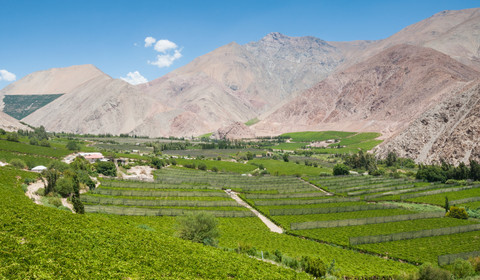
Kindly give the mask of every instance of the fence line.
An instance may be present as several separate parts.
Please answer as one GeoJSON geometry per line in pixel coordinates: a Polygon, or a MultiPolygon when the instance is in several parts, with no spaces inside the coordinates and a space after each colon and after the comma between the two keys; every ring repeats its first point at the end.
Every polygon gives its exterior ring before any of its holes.
{"type": "Polygon", "coordinates": [[[355,219],[337,220],[329,221],[317,221],[297,223],[291,223],[291,230],[300,230],[322,228],[328,228],[349,226],[353,226],[371,224],[385,223],[401,221],[421,219],[436,218],[442,217],[446,214],[442,211],[443,212],[429,212],[414,214],[403,215],[389,216],[376,217],[355,219]]]}
{"type": "Polygon", "coordinates": [[[304,208],[296,209],[298,208],[290,209],[272,209],[269,211],[272,216],[278,215],[298,215],[321,214],[338,213],[345,212],[364,211],[371,210],[388,209],[399,208],[395,205],[381,204],[369,204],[367,205],[357,205],[334,207],[312,208],[304,208]]]}
{"type": "Polygon", "coordinates": [[[472,224],[470,225],[461,226],[442,228],[430,229],[426,230],[405,232],[383,235],[362,236],[349,238],[350,245],[355,245],[377,243],[396,241],[420,238],[437,236],[454,234],[475,231],[480,230],[480,224],[472,224]]]}
{"type": "Polygon", "coordinates": [[[438,265],[441,266],[450,264],[454,263],[456,259],[466,259],[478,257],[480,256],[480,251],[473,251],[469,252],[465,252],[461,253],[444,255],[438,256],[438,265]]]}

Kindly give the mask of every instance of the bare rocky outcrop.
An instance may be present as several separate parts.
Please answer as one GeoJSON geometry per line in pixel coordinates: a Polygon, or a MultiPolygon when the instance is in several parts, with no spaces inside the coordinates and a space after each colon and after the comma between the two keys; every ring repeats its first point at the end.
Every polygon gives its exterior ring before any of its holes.
{"type": "Polygon", "coordinates": [[[480,146],[478,142],[480,138],[480,82],[477,80],[467,85],[456,94],[427,111],[410,124],[408,128],[380,145],[376,150],[377,154],[381,157],[385,157],[391,151],[396,152],[399,156],[411,158],[417,162],[426,163],[439,163],[442,159],[453,164],[457,164],[461,162],[468,163],[471,159],[480,161],[480,146]]]}
{"type": "Polygon", "coordinates": [[[228,139],[230,140],[235,139],[248,139],[255,138],[255,134],[254,133],[249,127],[242,123],[238,122],[235,122],[225,127],[222,127],[212,134],[212,137],[218,139],[228,139]]]}
{"type": "Polygon", "coordinates": [[[258,134],[276,134],[289,131],[321,130],[374,131],[382,132],[386,138],[404,129],[414,119],[427,109],[455,93],[468,82],[480,76],[480,73],[433,49],[403,44],[392,47],[363,62],[357,64],[341,72],[330,76],[326,79],[298,96],[265,118],[253,127],[258,134]]]}

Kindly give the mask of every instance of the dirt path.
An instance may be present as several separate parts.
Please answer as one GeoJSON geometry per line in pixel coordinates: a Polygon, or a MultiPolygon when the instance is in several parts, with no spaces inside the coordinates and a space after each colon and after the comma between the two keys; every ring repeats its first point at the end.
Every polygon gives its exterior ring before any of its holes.
{"type": "Polygon", "coordinates": [[[251,206],[240,198],[235,192],[231,191],[225,191],[227,194],[241,205],[245,207],[254,213],[257,217],[261,219],[261,220],[270,230],[270,231],[278,233],[283,233],[283,229],[275,224],[270,220],[266,217],[264,216],[251,206]]]}
{"type": "Polygon", "coordinates": [[[61,199],[62,203],[63,206],[68,208],[73,212],[74,212],[73,205],[69,202],[68,202],[67,198],[63,198],[61,199]]]}
{"type": "Polygon", "coordinates": [[[30,198],[37,204],[41,205],[41,200],[40,202],[41,196],[35,194],[38,190],[45,187],[45,186],[42,180],[38,180],[38,181],[29,185],[27,189],[26,196],[30,198]]]}
{"type": "Polygon", "coordinates": [[[313,184],[301,178],[298,179],[310,185],[316,189],[323,192],[328,196],[332,196],[333,194],[328,192],[325,190],[321,188],[320,188],[313,184]]]}

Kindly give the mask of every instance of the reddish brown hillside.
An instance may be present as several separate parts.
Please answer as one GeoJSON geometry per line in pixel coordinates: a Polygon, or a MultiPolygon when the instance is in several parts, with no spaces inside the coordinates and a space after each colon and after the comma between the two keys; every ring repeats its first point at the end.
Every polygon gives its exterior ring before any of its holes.
{"type": "Polygon", "coordinates": [[[254,127],[262,134],[275,133],[287,131],[311,129],[329,129],[363,131],[380,131],[388,136],[399,131],[428,108],[442,100],[467,82],[474,79],[480,75],[477,71],[454,60],[448,56],[432,49],[408,45],[397,45],[386,50],[361,63],[355,65],[326,79],[297,97],[267,117],[254,127]]]}

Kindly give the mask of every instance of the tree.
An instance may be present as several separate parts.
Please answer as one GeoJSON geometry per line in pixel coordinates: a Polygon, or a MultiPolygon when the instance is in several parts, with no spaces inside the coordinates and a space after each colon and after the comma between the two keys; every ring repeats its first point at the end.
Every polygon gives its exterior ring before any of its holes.
{"type": "Polygon", "coordinates": [[[284,163],[285,162],[289,162],[289,154],[288,153],[284,153],[283,156],[284,163]]]}
{"type": "Polygon", "coordinates": [[[72,198],[72,202],[74,209],[75,213],[80,214],[84,214],[84,206],[80,199],[75,194],[72,198]]]}
{"type": "Polygon", "coordinates": [[[74,141],[69,141],[66,146],[67,149],[73,151],[79,151],[80,149],[79,145],[74,141]]]}
{"type": "Polygon", "coordinates": [[[219,232],[217,226],[217,221],[213,215],[204,212],[200,212],[195,214],[188,214],[185,216],[178,217],[176,226],[177,230],[177,236],[183,239],[188,240],[206,245],[215,246],[219,243],[218,242],[219,232]]]}
{"type": "Polygon", "coordinates": [[[54,188],[57,193],[64,197],[67,197],[74,192],[74,183],[72,179],[70,178],[62,177],[57,180],[54,188]]]}
{"type": "Polygon", "coordinates": [[[449,203],[448,197],[446,195],[445,198],[445,208],[446,214],[450,208],[449,203]]]}
{"type": "Polygon", "coordinates": [[[303,267],[305,272],[310,274],[318,278],[325,276],[327,268],[325,264],[320,258],[304,257],[303,256],[302,264],[303,262],[303,267]]]}
{"type": "Polygon", "coordinates": [[[470,177],[471,179],[476,181],[480,180],[480,164],[478,164],[475,160],[471,160],[470,163],[470,177]]]}
{"type": "Polygon", "coordinates": [[[395,165],[395,164],[397,160],[397,156],[395,152],[389,152],[386,159],[386,164],[387,166],[391,166],[395,165]]]}
{"type": "Polygon", "coordinates": [[[108,161],[106,162],[98,162],[95,164],[97,172],[107,176],[115,177],[117,174],[117,172],[115,164],[112,162],[108,162],[108,161]]]}
{"type": "Polygon", "coordinates": [[[349,173],[349,169],[346,165],[342,164],[336,164],[333,169],[333,175],[337,176],[344,175],[348,175],[349,173]]]}
{"type": "Polygon", "coordinates": [[[42,175],[46,178],[47,182],[44,194],[46,195],[55,190],[56,183],[57,181],[60,177],[61,173],[55,169],[48,169],[44,171],[43,170],[42,175]]]}

